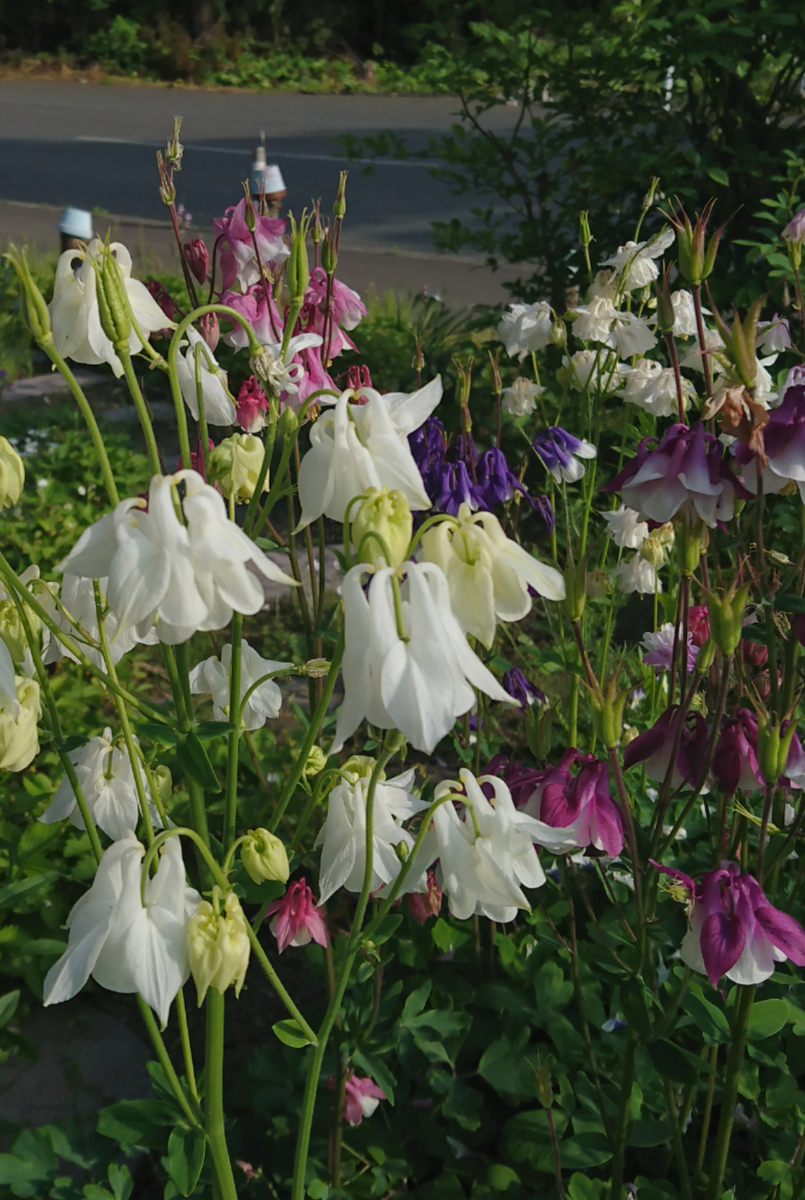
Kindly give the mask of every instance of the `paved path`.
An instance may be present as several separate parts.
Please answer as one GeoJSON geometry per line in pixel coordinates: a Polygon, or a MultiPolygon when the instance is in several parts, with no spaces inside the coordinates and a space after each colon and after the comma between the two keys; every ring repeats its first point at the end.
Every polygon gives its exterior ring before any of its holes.
{"type": "MultiPolygon", "coordinates": [[[[333,139],[343,133],[376,134],[388,128],[406,136],[413,148],[424,147],[429,138],[449,129],[458,102],[448,97],[316,96],[30,81],[0,82],[0,200],[17,204],[0,206],[0,240],[31,228],[39,243],[52,228],[53,214],[18,211],[17,203],[83,207],[164,224],[164,209],[157,194],[154,152],[169,136],[174,112],[184,115],[185,166],[177,179],[178,200],[192,213],[198,231],[208,230],[211,218],[239,199],[261,129],[265,131],[268,159],[280,164],[288,189],[287,206],[297,211],[319,195],[327,212],[345,161],[333,139]]],[[[349,186],[342,275],[348,283],[444,291],[454,303],[499,302],[504,296],[500,280],[517,272],[494,276],[475,261],[433,255],[431,222],[466,217],[479,198],[455,198],[418,163],[382,160],[368,176],[353,170],[349,186]]],[[[163,258],[169,243],[154,226],[139,225],[137,236],[163,258]]],[[[514,120],[514,110],[501,108],[489,118],[501,129],[514,120]]]]}

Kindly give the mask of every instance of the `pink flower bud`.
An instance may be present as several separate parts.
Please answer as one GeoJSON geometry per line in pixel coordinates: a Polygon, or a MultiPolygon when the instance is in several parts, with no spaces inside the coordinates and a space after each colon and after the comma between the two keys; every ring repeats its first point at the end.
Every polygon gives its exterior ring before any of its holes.
{"type": "Polygon", "coordinates": [[[688,626],[693,647],[701,648],[710,635],[709,613],[706,605],[690,606],[688,626]]]}
{"type": "Polygon", "coordinates": [[[217,314],[213,313],[207,313],[200,318],[198,322],[198,329],[201,336],[204,340],[210,351],[214,353],[218,344],[220,336],[220,328],[217,314]]]}
{"type": "Polygon", "coordinates": [[[407,898],[407,906],[409,911],[419,925],[423,925],[430,917],[438,915],[441,909],[442,899],[442,892],[438,884],[433,870],[427,870],[427,893],[408,893],[407,898]]]}
{"type": "Polygon", "coordinates": [[[268,404],[267,396],[260,386],[255,376],[251,376],[241,385],[236,403],[237,422],[244,431],[254,435],[265,427],[268,404]]]}
{"type": "Polygon", "coordinates": [[[199,238],[188,242],[183,247],[183,254],[189,270],[200,285],[204,284],[207,280],[209,268],[209,254],[203,240],[199,238]]]}
{"type": "Polygon", "coordinates": [[[147,289],[152,297],[162,310],[169,321],[173,321],[177,312],[177,307],[164,285],[156,280],[149,280],[146,285],[147,289]]]}
{"type": "Polygon", "coordinates": [[[270,927],[277,940],[278,951],[282,953],[288,946],[300,946],[308,944],[312,940],[321,946],[326,946],[328,937],[326,923],[319,909],[315,907],[312,891],[303,878],[291,884],[282,898],[273,902],[267,910],[266,915],[276,914],[270,927]]]}
{"type": "Polygon", "coordinates": [[[782,231],[782,236],[785,240],[798,245],[802,245],[805,240],[805,207],[797,212],[791,220],[782,231]]]}

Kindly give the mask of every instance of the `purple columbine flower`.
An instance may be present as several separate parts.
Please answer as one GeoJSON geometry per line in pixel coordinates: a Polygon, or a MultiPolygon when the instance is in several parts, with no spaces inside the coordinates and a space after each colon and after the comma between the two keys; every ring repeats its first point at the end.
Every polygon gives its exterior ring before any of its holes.
{"type": "Polygon", "coordinates": [[[805,504],[805,382],[794,386],[786,385],[784,398],[779,407],[770,413],[768,422],[763,430],[764,445],[767,465],[763,465],[754,453],[742,442],[735,447],[736,460],[743,468],[743,479],[746,487],[751,494],[757,494],[757,472],[760,465],[763,494],[780,492],[791,479],[797,484],[802,498],[805,504]]]}
{"type": "Polygon", "coordinates": [[[590,846],[614,858],[620,854],[623,847],[623,819],[619,809],[609,792],[609,776],[607,764],[591,755],[581,755],[572,747],[567,750],[558,764],[542,773],[542,777],[522,809],[529,815],[554,828],[566,830],[574,836],[577,848],[584,849],[590,846]],[[580,768],[575,778],[571,773],[571,768],[579,763],[580,768]]]}
{"type": "Polygon", "coordinates": [[[535,503],[522,483],[510,468],[502,451],[493,447],[482,454],[477,464],[476,475],[477,482],[475,491],[479,507],[492,512],[495,504],[508,502],[517,493],[521,494],[534,509],[535,503]]]}
{"type": "Polygon", "coordinates": [[[805,207],[796,213],[791,220],[782,231],[782,237],[793,244],[801,245],[805,240],[805,207]]]}
{"type": "Polygon", "coordinates": [[[597,456],[596,448],[588,441],[577,438],[560,427],[549,427],[546,433],[537,435],[532,444],[535,451],[557,483],[566,482],[575,483],[584,475],[585,468],[579,459],[591,459],[597,456]]]}
{"type": "Polygon", "coordinates": [[[756,714],[745,708],[738,708],[735,718],[726,718],[714,752],[711,770],[716,781],[723,786],[730,797],[739,788],[744,791],[753,791],[763,787],[763,779],[760,773],[757,757],[758,725],[756,714]]]}
{"type": "MultiPolygon", "coordinates": [[[[523,808],[548,772],[528,767],[517,761],[508,759],[505,755],[496,755],[490,761],[485,773],[487,775],[498,775],[508,786],[515,805],[518,809],[523,808]]],[[[493,798],[493,790],[489,784],[483,784],[482,789],[489,798],[493,798]]]]}
{"type": "MultiPolygon", "coordinates": [[[[629,743],[624,752],[623,761],[625,769],[643,763],[648,778],[656,782],[662,782],[667,772],[673,750],[679,716],[679,705],[671,705],[657,720],[654,725],[629,743]]],[[[683,784],[694,786],[698,781],[706,749],[708,732],[705,720],[699,713],[689,712],[679,743],[671,780],[672,787],[676,788],[683,784]]]]}
{"type": "Polygon", "coordinates": [[[456,516],[461,505],[467,503],[473,512],[478,508],[473,482],[466,465],[462,460],[456,463],[447,463],[442,467],[437,486],[430,494],[435,508],[440,511],[452,516],[456,516]]]}
{"type": "Polygon", "coordinates": [[[639,513],[641,518],[663,524],[669,521],[682,509],[693,510],[704,523],[713,528],[719,520],[731,520],[736,496],[747,500],[750,495],[724,462],[722,443],[699,422],[691,428],[681,424],[672,425],[658,444],[655,437],[644,438],[633,460],[602,490],[620,492],[625,505],[639,513]]]}
{"type": "MultiPolygon", "coordinates": [[[[641,645],[647,652],[642,659],[643,664],[654,666],[661,670],[670,670],[672,665],[675,629],[674,623],[669,622],[662,625],[658,631],[645,633],[641,641],[641,645]]],[[[694,668],[699,649],[693,643],[693,637],[689,630],[687,641],[687,659],[686,672],[690,673],[694,668]]]]}
{"type": "Polygon", "coordinates": [[[513,667],[505,672],[502,682],[504,688],[518,703],[521,711],[534,704],[542,705],[546,703],[547,699],[544,693],[529,681],[522,671],[517,667],[513,667]]]}
{"type": "Polygon", "coordinates": [[[788,959],[798,966],[805,966],[805,931],[794,918],[770,905],[761,887],[751,875],[741,873],[738,864],[730,863],[705,874],[696,882],[682,872],[653,863],[659,870],[682,884],[688,906],[688,929],[680,948],[681,959],[689,968],[707,975],[714,988],[723,975],[739,985],[753,985],[763,982],[773,974],[776,964],[788,959]]]}

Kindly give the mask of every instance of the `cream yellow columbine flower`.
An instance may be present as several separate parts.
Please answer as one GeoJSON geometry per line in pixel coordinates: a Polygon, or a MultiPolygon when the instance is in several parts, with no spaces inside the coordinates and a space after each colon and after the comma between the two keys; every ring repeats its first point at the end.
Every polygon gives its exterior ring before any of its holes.
{"type": "Polygon", "coordinates": [[[422,536],[422,558],[440,566],[448,582],[452,609],[463,629],[476,637],[489,649],[493,643],[497,621],[517,621],[528,613],[532,604],[529,585],[545,599],[560,600],[565,597],[565,582],[559,571],[538,561],[514,541],[506,537],[497,518],[489,512],[471,513],[468,504],[462,504],[455,519],[446,520],[432,527],[422,536]]]}

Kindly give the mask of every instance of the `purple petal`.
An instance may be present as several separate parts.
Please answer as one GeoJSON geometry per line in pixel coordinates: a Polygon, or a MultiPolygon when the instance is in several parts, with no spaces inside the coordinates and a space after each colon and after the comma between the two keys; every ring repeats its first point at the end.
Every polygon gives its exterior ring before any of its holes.
{"type": "Polygon", "coordinates": [[[805,931],[795,918],[767,904],[755,910],[755,918],[766,937],[776,948],[780,950],[797,966],[805,966],[805,931]]]}
{"type": "Polygon", "coordinates": [[[745,926],[738,918],[728,916],[721,912],[714,912],[704,920],[701,928],[700,941],[702,956],[711,984],[716,987],[719,979],[736,964],[744,948],[747,934],[745,926]]]}

